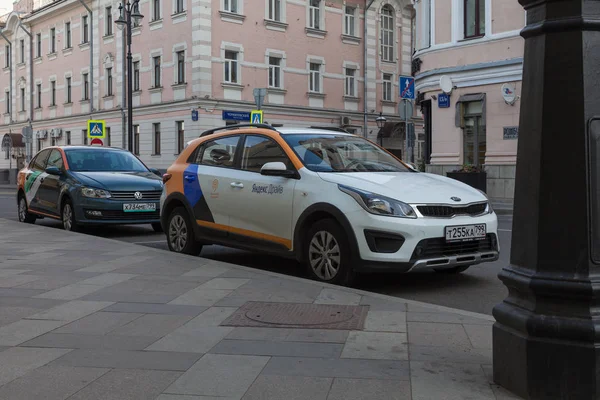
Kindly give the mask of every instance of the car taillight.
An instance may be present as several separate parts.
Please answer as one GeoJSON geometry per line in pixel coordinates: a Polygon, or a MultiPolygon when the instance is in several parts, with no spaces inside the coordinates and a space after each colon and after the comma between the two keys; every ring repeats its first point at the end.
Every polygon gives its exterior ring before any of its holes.
{"type": "Polygon", "coordinates": [[[165,183],[171,179],[172,175],[167,173],[165,174],[163,174],[162,179],[163,183],[165,183]]]}

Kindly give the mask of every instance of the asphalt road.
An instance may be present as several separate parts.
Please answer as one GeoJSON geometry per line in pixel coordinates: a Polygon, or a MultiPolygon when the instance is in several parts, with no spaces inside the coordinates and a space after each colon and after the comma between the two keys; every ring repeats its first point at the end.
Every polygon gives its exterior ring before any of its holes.
{"type": "MultiPolygon", "coordinates": [[[[362,277],[356,286],[364,290],[486,314],[491,314],[493,307],[506,297],[507,291],[497,277],[502,267],[508,265],[509,261],[512,221],[511,217],[499,216],[499,237],[501,249],[500,259],[493,263],[480,264],[458,275],[450,275],[427,272],[397,275],[371,275],[362,277]]],[[[203,250],[201,256],[210,259],[297,276],[305,276],[303,269],[298,263],[286,259],[217,246],[206,246],[203,250]]],[[[156,234],[149,225],[124,226],[87,229],[85,233],[166,250],[167,246],[164,234],[156,234]]],[[[0,187],[0,217],[17,221],[17,210],[14,191],[0,187]]],[[[35,222],[40,225],[61,228],[59,221],[46,219],[35,222]]]]}

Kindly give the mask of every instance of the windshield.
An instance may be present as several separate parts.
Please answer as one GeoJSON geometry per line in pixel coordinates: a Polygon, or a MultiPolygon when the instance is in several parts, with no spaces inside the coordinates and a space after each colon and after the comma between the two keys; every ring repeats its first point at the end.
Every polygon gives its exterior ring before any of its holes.
{"type": "Polygon", "coordinates": [[[411,172],[408,168],[394,157],[363,138],[345,135],[292,134],[282,136],[293,149],[308,169],[317,172],[411,172]]]}
{"type": "Polygon", "coordinates": [[[121,172],[149,172],[143,163],[134,156],[128,152],[122,151],[95,149],[70,149],[65,151],[70,170],[78,172],[110,172],[114,171],[121,172]]]}

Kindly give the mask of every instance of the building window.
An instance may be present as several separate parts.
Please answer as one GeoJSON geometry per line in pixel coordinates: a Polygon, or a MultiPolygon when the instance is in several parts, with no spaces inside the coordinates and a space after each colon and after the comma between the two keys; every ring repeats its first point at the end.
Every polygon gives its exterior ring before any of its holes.
{"type": "Polygon", "coordinates": [[[160,155],[161,153],[161,138],[160,123],[153,123],[153,155],[160,155]]]}
{"type": "Polygon", "coordinates": [[[160,88],[161,86],[161,57],[159,56],[155,56],[157,57],[153,57],[153,61],[154,79],[154,87],[156,88],[160,88]]]}
{"type": "Polygon", "coordinates": [[[11,110],[11,99],[10,92],[11,91],[7,90],[5,92],[5,112],[6,114],[10,114],[11,110]]]}
{"type": "Polygon", "coordinates": [[[88,73],[84,73],[83,76],[83,81],[82,96],[82,100],[89,100],[89,78],[88,73]]]}
{"type": "Polygon", "coordinates": [[[71,145],[71,132],[69,131],[65,131],[65,137],[66,145],[71,145]]]}
{"type": "Polygon", "coordinates": [[[281,75],[281,58],[277,57],[269,57],[269,87],[276,88],[282,88],[281,75]]]}
{"type": "Polygon", "coordinates": [[[72,103],[71,88],[72,87],[71,82],[72,78],[70,77],[66,77],[66,104],[68,104],[72,103]]]}
{"type": "Polygon", "coordinates": [[[65,25],[65,49],[69,49],[72,47],[71,38],[71,24],[70,22],[66,22],[65,25]]]}
{"type": "Polygon", "coordinates": [[[25,88],[21,88],[20,91],[20,111],[25,111],[25,88]]]}
{"type": "Polygon", "coordinates": [[[22,38],[20,41],[20,63],[25,63],[25,42],[22,38]]]}
{"type": "Polygon", "coordinates": [[[87,129],[83,129],[82,132],[82,141],[83,145],[87,145],[88,144],[87,129]]]}
{"type": "Polygon", "coordinates": [[[181,51],[177,52],[177,79],[176,83],[181,84],[185,83],[185,56],[184,51],[181,51]]]}
{"type": "Polygon", "coordinates": [[[223,0],[223,10],[227,12],[234,13],[238,13],[238,0],[223,0]]]}
{"type": "Polygon", "coordinates": [[[390,62],[394,62],[394,12],[391,6],[387,5],[382,8],[381,14],[380,33],[381,51],[381,55],[382,61],[390,62]]]}
{"type": "Polygon", "coordinates": [[[317,93],[321,93],[321,64],[317,63],[310,63],[310,77],[309,88],[310,92],[317,93]]]}
{"type": "Polygon", "coordinates": [[[42,108],[42,85],[37,83],[36,88],[37,103],[36,106],[38,108],[42,108]]]}
{"type": "Polygon", "coordinates": [[[106,138],[107,142],[107,146],[110,147],[111,145],[111,129],[110,127],[106,127],[105,130],[106,138]]]}
{"type": "Polygon", "coordinates": [[[89,32],[88,17],[87,15],[82,17],[82,42],[83,44],[88,43],[89,39],[89,32]]]}
{"type": "Polygon", "coordinates": [[[152,5],[153,3],[153,21],[157,21],[161,19],[160,0],[153,0],[152,5]]]}
{"type": "Polygon", "coordinates": [[[321,0],[309,0],[309,27],[313,29],[317,29],[317,30],[321,29],[320,20],[320,16],[321,12],[320,8],[321,4],[321,0]]]}
{"type": "Polygon", "coordinates": [[[52,54],[56,52],[56,32],[55,28],[51,28],[50,31],[50,54],[52,54]]]}
{"type": "Polygon", "coordinates": [[[42,139],[38,138],[37,139],[37,152],[41,151],[42,149],[42,139]]]}
{"type": "Polygon", "coordinates": [[[55,106],[56,104],[56,81],[52,81],[50,82],[51,84],[51,106],[55,106]]]}
{"type": "Polygon", "coordinates": [[[230,83],[238,83],[238,52],[232,51],[225,51],[224,76],[224,81],[230,83]]]}
{"type": "Polygon", "coordinates": [[[175,14],[183,13],[185,11],[184,6],[184,0],[176,0],[176,5],[175,14]]]}
{"type": "Polygon", "coordinates": [[[183,150],[185,146],[185,136],[184,125],[184,121],[177,121],[176,123],[177,135],[177,154],[180,154],[183,150]]]}
{"type": "Polygon", "coordinates": [[[280,22],[282,21],[281,10],[281,1],[283,0],[268,0],[268,5],[269,19],[274,21],[278,21],[280,22]]]}
{"type": "Polygon", "coordinates": [[[36,58],[37,58],[41,57],[42,53],[42,44],[41,33],[37,33],[39,34],[36,34],[36,58]]]}
{"type": "Polygon", "coordinates": [[[11,49],[9,45],[6,45],[5,48],[5,68],[9,68],[11,64],[11,49]]]}
{"type": "Polygon", "coordinates": [[[140,89],[140,63],[141,62],[137,61],[133,63],[133,90],[135,91],[139,91],[140,89]]]}
{"type": "Polygon", "coordinates": [[[356,97],[356,69],[352,68],[345,68],[345,96],[352,97],[356,97]]]}
{"type": "Polygon", "coordinates": [[[392,75],[390,74],[383,74],[383,101],[392,101],[392,75]]]}
{"type": "Polygon", "coordinates": [[[464,38],[471,38],[480,37],[485,35],[485,0],[464,0],[464,38]]]}
{"type": "Polygon", "coordinates": [[[112,96],[113,94],[113,83],[112,68],[108,68],[106,69],[107,89],[107,96],[112,96]]]}
{"type": "Polygon", "coordinates": [[[349,6],[345,6],[344,15],[344,34],[350,36],[356,36],[355,31],[356,11],[356,7],[349,6]]]}
{"type": "Polygon", "coordinates": [[[112,9],[112,7],[111,6],[107,6],[105,9],[105,36],[111,36],[113,33],[112,9]]]}
{"type": "Polygon", "coordinates": [[[133,126],[134,134],[134,153],[135,155],[139,155],[140,153],[140,134],[139,125],[135,125],[133,126]]]}
{"type": "Polygon", "coordinates": [[[464,164],[479,166],[485,164],[486,148],[486,127],[482,117],[483,113],[483,101],[464,103],[464,127],[463,132],[464,154],[464,164]]]}

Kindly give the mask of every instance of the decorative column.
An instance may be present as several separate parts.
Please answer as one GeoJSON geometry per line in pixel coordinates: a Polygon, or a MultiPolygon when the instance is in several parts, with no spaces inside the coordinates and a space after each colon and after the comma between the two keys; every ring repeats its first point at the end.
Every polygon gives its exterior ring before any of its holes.
{"type": "Polygon", "coordinates": [[[583,400],[600,398],[600,301],[600,119],[600,84],[600,0],[518,0],[527,12],[527,27],[521,32],[525,40],[525,48],[516,183],[511,262],[499,275],[510,294],[493,312],[497,321],[493,328],[494,380],[500,385],[527,399],[572,399],[583,400]]]}

